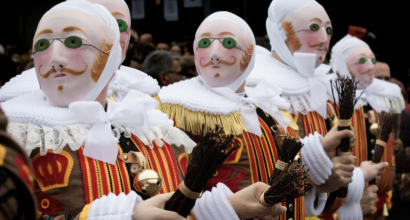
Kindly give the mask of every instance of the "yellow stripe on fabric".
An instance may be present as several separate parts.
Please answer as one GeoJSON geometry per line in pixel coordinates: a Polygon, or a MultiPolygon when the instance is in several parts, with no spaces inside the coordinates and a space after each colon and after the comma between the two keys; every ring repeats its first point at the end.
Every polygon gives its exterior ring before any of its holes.
{"type": "Polygon", "coordinates": [[[101,172],[98,162],[98,160],[93,160],[94,166],[95,166],[96,174],[96,178],[98,186],[98,194],[99,192],[98,198],[101,198],[103,195],[103,191],[102,193],[103,188],[101,176],[101,172]]]}
{"type": "Polygon", "coordinates": [[[89,204],[84,206],[84,207],[80,214],[79,220],[87,220],[89,211],[91,207],[91,205],[92,203],[89,204]]]}
{"type": "MultiPolygon", "coordinates": [[[[125,163],[121,163],[120,166],[122,166],[123,169],[121,170],[124,170],[124,173],[125,177],[121,176],[124,174],[122,174],[123,172],[120,172],[121,177],[123,181],[127,181],[128,182],[127,186],[128,186],[126,190],[125,185],[126,184],[122,184],[124,185],[124,193],[126,192],[130,192],[131,190],[131,185],[129,176],[126,165],[125,163]]],[[[123,151],[119,144],[118,143],[119,149],[119,153],[120,155],[124,152],[123,151]]]]}
{"type": "MultiPolygon", "coordinates": [[[[178,168],[173,165],[175,164],[171,162],[170,165],[171,163],[171,169],[169,169],[175,173],[175,175],[173,176],[175,183],[179,183],[180,182],[179,175],[177,169],[178,168]]],[[[175,157],[171,156],[170,151],[171,151],[171,147],[169,147],[169,149],[168,147],[166,151],[167,155],[166,158],[168,158],[175,159],[173,158],[175,157]]],[[[171,180],[171,187],[172,191],[176,191],[178,189],[174,188],[178,186],[173,187],[175,186],[174,185],[171,180]]]]}
{"type": "Polygon", "coordinates": [[[148,155],[149,155],[146,148],[143,146],[145,146],[138,138],[139,144],[136,143],[132,137],[131,140],[134,144],[140,151],[141,153],[144,152],[143,154],[144,154],[147,161],[147,169],[153,169],[153,165],[151,159],[148,155]],[[141,146],[141,150],[140,148],[139,146],[141,146]]]}
{"type": "Polygon", "coordinates": [[[124,185],[122,181],[123,181],[122,179],[120,167],[119,160],[116,160],[115,166],[117,174],[117,180],[120,187],[120,192],[125,192],[125,190],[124,185]]]}
{"type": "MultiPolygon", "coordinates": [[[[91,179],[90,164],[88,162],[88,158],[86,156],[82,156],[84,157],[85,166],[86,164],[87,177],[89,192],[89,198],[90,200],[88,201],[94,201],[93,191],[92,186],[93,185],[91,181],[91,179]]],[[[82,150],[83,152],[84,148],[82,145],[82,150]]]]}
{"type": "MultiPolygon", "coordinates": [[[[159,149],[161,160],[163,161],[166,175],[166,179],[164,179],[167,185],[169,185],[170,191],[171,192],[177,191],[174,188],[172,182],[172,176],[170,172],[169,166],[167,158],[164,153],[163,149],[158,147],[159,146],[154,146],[157,147],[159,149]]],[[[166,147],[165,145],[164,147],[166,147]]]]}

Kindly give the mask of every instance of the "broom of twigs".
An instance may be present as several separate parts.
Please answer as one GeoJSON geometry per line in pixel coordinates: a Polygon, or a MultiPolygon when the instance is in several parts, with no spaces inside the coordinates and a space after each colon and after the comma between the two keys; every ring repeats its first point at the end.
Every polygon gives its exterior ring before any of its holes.
{"type": "Polygon", "coordinates": [[[294,199],[307,194],[311,190],[312,186],[305,181],[308,177],[308,171],[303,170],[303,165],[299,164],[291,168],[291,165],[288,165],[282,173],[282,174],[273,179],[271,186],[263,195],[263,200],[266,205],[273,205],[282,202],[286,201],[288,199],[294,199]]]}
{"type": "Polygon", "coordinates": [[[302,164],[297,164],[296,166],[292,166],[292,162],[295,157],[300,150],[302,148],[303,144],[295,138],[291,137],[286,137],[283,142],[280,153],[279,157],[279,161],[289,163],[283,168],[279,170],[277,165],[271,177],[269,183],[271,186],[261,197],[261,203],[265,205],[273,205],[286,200],[287,199],[294,199],[298,197],[306,195],[310,190],[312,186],[305,181],[308,176],[308,171],[304,171],[302,164]]]}
{"type": "MultiPolygon", "coordinates": [[[[346,76],[344,77],[340,77],[333,83],[331,80],[332,89],[332,93],[335,105],[337,103],[335,95],[333,90],[336,90],[338,99],[339,109],[336,107],[335,109],[339,124],[338,125],[338,131],[349,129],[351,129],[351,123],[350,121],[353,115],[354,111],[354,107],[358,101],[361,95],[356,98],[356,93],[358,82],[355,81],[355,77],[349,78],[346,76]]],[[[343,138],[340,144],[337,148],[337,154],[338,156],[350,154],[350,138],[343,138]]],[[[342,198],[346,198],[348,191],[348,185],[340,188],[336,192],[337,197],[342,198]]]]}
{"type": "Polygon", "coordinates": [[[200,198],[200,193],[204,191],[208,182],[213,176],[229,155],[240,146],[234,141],[234,135],[223,136],[223,128],[217,126],[214,132],[210,130],[206,135],[201,138],[197,146],[193,150],[189,157],[189,160],[187,168],[187,172],[184,180],[171,198],[165,203],[165,210],[173,211],[184,217],[187,217],[194,206],[197,198],[200,198]]]}
{"type": "MultiPolygon", "coordinates": [[[[399,121],[400,119],[399,114],[396,114],[391,112],[389,113],[382,111],[379,118],[380,118],[379,127],[377,135],[377,139],[375,145],[372,161],[374,163],[380,163],[384,152],[385,147],[390,135],[393,131],[398,129],[399,121]]],[[[369,185],[374,185],[376,184],[376,180],[374,179],[369,182],[369,185]]]]}
{"type": "Polygon", "coordinates": [[[270,186],[272,184],[274,179],[276,178],[284,172],[284,169],[277,165],[280,163],[286,163],[291,164],[294,159],[303,146],[302,142],[301,142],[295,138],[294,137],[286,136],[281,146],[280,150],[277,164],[275,169],[270,178],[269,182],[270,186]]]}

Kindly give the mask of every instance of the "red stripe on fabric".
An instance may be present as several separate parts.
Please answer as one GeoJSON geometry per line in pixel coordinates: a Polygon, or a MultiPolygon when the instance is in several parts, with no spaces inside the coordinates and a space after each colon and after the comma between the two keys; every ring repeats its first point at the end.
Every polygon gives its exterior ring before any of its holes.
{"type": "Polygon", "coordinates": [[[174,155],[169,144],[164,141],[163,141],[164,143],[163,150],[168,160],[168,163],[172,165],[171,166],[170,170],[172,179],[173,187],[175,189],[177,189],[180,183],[179,175],[178,173],[177,166],[174,155]]]}
{"type": "Polygon", "coordinates": [[[96,175],[97,175],[96,169],[95,166],[94,160],[88,157],[85,157],[88,162],[90,169],[91,178],[90,178],[92,185],[92,193],[93,197],[91,202],[92,202],[96,199],[98,199],[99,191],[98,192],[98,187],[99,187],[96,175]]]}
{"type": "Polygon", "coordinates": [[[264,121],[259,118],[261,126],[265,131],[265,136],[269,141],[269,142],[273,144],[275,146],[271,146],[271,149],[273,154],[273,158],[275,162],[275,165],[278,159],[278,155],[275,142],[270,130],[270,129],[264,121]]]}
{"type": "Polygon", "coordinates": [[[102,181],[101,180],[102,184],[103,195],[108,195],[110,191],[109,187],[107,183],[109,182],[108,176],[106,174],[106,170],[105,163],[101,161],[98,160],[98,162],[100,169],[100,173],[102,181]]]}
{"type": "Polygon", "coordinates": [[[258,179],[256,159],[255,158],[254,152],[252,148],[252,144],[249,137],[247,132],[245,132],[243,133],[244,141],[245,139],[247,149],[250,162],[251,169],[250,170],[254,172],[251,172],[252,180],[252,182],[253,184],[259,181],[258,179]]]}
{"type": "Polygon", "coordinates": [[[112,181],[113,186],[112,187],[114,191],[113,193],[117,195],[119,195],[121,191],[119,180],[119,178],[117,170],[115,165],[109,164],[110,169],[112,177],[113,183],[112,181]]]}
{"type": "Polygon", "coordinates": [[[172,192],[171,188],[169,184],[169,182],[166,171],[167,168],[166,168],[161,156],[160,156],[161,154],[158,146],[155,146],[153,150],[148,150],[150,154],[154,157],[158,158],[158,164],[161,169],[164,173],[163,172],[164,181],[164,185],[162,186],[166,185],[167,189],[167,192],[172,192]],[[154,151],[155,155],[151,154],[153,153],[154,151]]]}
{"type": "Polygon", "coordinates": [[[261,150],[261,146],[259,144],[257,135],[251,134],[252,139],[254,143],[255,150],[258,158],[259,164],[258,163],[260,170],[261,174],[261,178],[262,182],[267,183],[268,181],[267,175],[265,167],[266,165],[264,159],[263,154],[261,150]]]}
{"type": "Polygon", "coordinates": [[[78,149],[78,153],[81,167],[82,171],[83,182],[84,186],[84,192],[85,196],[86,204],[90,204],[90,194],[88,180],[87,175],[87,171],[85,163],[85,157],[83,154],[83,147],[82,147],[78,149]]]}
{"type": "MultiPolygon", "coordinates": [[[[130,182],[129,178],[126,177],[128,176],[127,173],[128,171],[126,170],[124,162],[118,159],[117,159],[119,168],[121,173],[121,179],[123,183],[124,189],[124,193],[127,195],[131,190],[130,182]]],[[[118,152],[117,158],[120,154],[120,152],[118,152]]]]}

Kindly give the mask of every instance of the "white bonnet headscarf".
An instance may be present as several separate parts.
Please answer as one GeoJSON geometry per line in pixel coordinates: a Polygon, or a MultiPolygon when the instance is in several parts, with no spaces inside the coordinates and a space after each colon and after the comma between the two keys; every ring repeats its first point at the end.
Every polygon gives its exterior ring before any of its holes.
{"type": "Polygon", "coordinates": [[[270,41],[271,47],[271,51],[275,51],[282,60],[289,66],[296,69],[296,66],[292,55],[287,46],[285,42],[287,38],[282,26],[282,23],[284,19],[295,11],[302,8],[309,6],[318,6],[322,7],[319,3],[314,0],[273,0],[268,10],[268,17],[266,21],[266,27],[267,31],[270,41]]]}
{"type": "Polygon", "coordinates": [[[91,15],[102,21],[110,27],[115,33],[115,39],[113,43],[114,44],[110,52],[109,57],[106,64],[104,69],[99,79],[96,84],[88,94],[84,97],[82,101],[95,101],[98,96],[110,80],[113,74],[117,70],[121,63],[122,59],[122,52],[119,43],[120,36],[118,24],[116,20],[106,8],[98,4],[94,4],[88,1],[84,0],[68,0],[55,6],[48,11],[44,14],[40,21],[49,14],[56,11],[63,10],[70,10],[81,11],[91,15]]]}
{"type": "Polygon", "coordinates": [[[347,76],[351,77],[345,60],[355,49],[362,47],[369,47],[365,42],[355,37],[348,34],[334,45],[332,49],[331,55],[331,59],[330,61],[334,72],[338,72],[342,76],[347,76]]]}
{"type": "MultiPolygon", "coordinates": [[[[256,43],[254,35],[249,25],[241,18],[234,14],[229,12],[221,11],[222,12],[217,12],[210,15],[204,20],[198,28],[195,36],[198,37],[198,32],[202,26],[206,23],[210,21],[217,20],[227,20],[235,23],[241,27],[249,36],[251,39],[255,47],[256,43]]],[[[243,74],[232,83],[226,87],[234,91],[235,91],[244,83],[246,79],[249,75],[254,67],[255,61],[255,56],[252,56],[251,60],[247,68],[243,74]]],[[[202,78],[200,74],[199,73],[199,78],[206,84],[205,82],[202,78]]]]}

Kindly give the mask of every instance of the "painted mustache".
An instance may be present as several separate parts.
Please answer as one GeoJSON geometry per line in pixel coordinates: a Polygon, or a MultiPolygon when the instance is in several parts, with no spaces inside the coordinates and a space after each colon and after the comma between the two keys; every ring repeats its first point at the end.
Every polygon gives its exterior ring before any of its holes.
{"type": "MultiPolygon", "coordinates": [[[[216,65],[221,64],[225,65],[230,66],[234,65],[236,62],[236,58],[234,57],[233,56],[234,60],[233,62],[230,62],[223,60],[218,61],[218,63],[216,65]]],[[[201,67],[204,68],[211,65],[215,65],[212,61],[209,61],[208,63],[204,65],[200,63],[201,67]]]]}
{"type": "Polygon", "coordinates": [[[309,47],[313,48],[320,47],[320,48],[324,47],[324,51],[327,52],[328,52],[328,50],[329,48],[324,46],[324,44],[322,43],[311,45],[309,42],[308,46],[309,44],[309,47]]]}
{"type": "MultiPolygon", "coordinates": [[[[85,64],[86,65],[84,69],[85,70],[77,71],[76,71],[72,69],[68,68],[64,68],[64,67],[60,69],[60,72],[65,72],[76,76],[81,75],[87,70],[88,66],[89,65],[85,64]]],[[[57,70],[53,68],[54,69],[51,69],[44,74],[41,74],[41,69],[42,65],[40,65],[39,72],[40,72],[40,76],[46,79],[52,74],[55,73],[57,73],[57,70]]]]}

